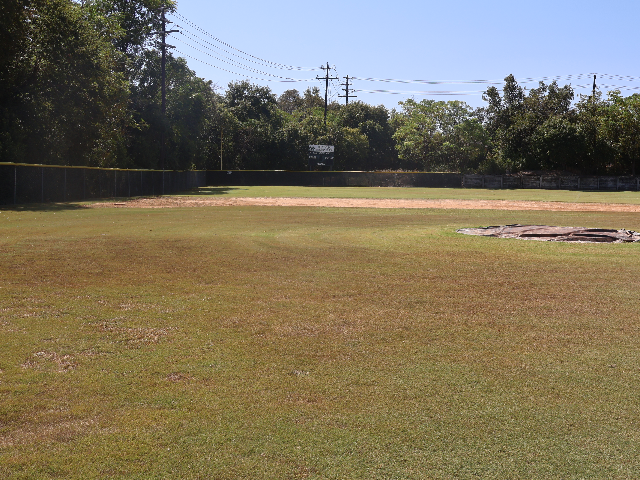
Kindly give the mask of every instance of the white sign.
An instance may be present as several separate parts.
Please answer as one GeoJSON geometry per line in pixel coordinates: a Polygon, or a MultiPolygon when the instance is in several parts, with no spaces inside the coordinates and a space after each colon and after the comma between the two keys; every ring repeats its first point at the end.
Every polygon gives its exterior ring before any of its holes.
{"type": "Polygon", "coordinates": [[[332,145],[309,145],[309,153],[316,153],[320,154],[325,153],[333,153],[334,151],[334,146],[332,145]]]}

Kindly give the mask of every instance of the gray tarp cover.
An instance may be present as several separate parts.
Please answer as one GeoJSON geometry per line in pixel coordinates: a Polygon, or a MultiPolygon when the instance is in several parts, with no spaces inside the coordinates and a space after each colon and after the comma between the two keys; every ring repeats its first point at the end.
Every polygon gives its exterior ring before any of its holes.
{"type": "Polygon", "coordinates": [[[457,230],[458,233],[473,235],[536,240],[553,241],[590,242],[611,243],[634,242],[640,241],[640,235],[634,231],[596,228],[570,227],[547,226],[541,225],[525,225],[513,224],[515,225],[494,226],[475,228],[465,228],[457,230]]]}

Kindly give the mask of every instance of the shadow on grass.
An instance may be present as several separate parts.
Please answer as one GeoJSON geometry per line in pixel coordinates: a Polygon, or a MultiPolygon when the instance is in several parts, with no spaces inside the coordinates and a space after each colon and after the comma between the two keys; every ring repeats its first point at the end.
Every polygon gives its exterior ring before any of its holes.
{"type": "MultiPolygon", "coordinates": [[[[3,204],[0,204],[0,210],[20,212],[23,211],[53,211],[80,210],[88,208],[87,204],[63,202],[48,202],[46,203],[3,204]]],[[[177,195],[180,196],[208,196],[223,195],[233,191],[248,190],[244,188],[230,187],[202,187],[173,194],[167,194],[167,196],[177,195]]],[[[99,198],[87,199],[82,202],[90,203],[111,203],[124,202],[136,198],[145,198],[152,197],[155,195],[147,195],[140,197],[131,197],[99,198]]]]}
{"type": "Polygon", "coordinates": [[[25,211],[34,212],[40,211],[45,212],[52,211],[81,210],[89,208],[85,205],[73,203],[64,203],[35,203],[11,205],[0,205],[0,210],[19,212],[25,211]]]}
{"type": "Polygon", "coordinates": [[[196,189],[191,190],[187,192],[181,193],[181,195],[200,196],[205,196],[224,195],[233,191],[244,190],[248,190],[236,187],[229,187],[219,186],[217,187],[200,187],[196,189]]]}

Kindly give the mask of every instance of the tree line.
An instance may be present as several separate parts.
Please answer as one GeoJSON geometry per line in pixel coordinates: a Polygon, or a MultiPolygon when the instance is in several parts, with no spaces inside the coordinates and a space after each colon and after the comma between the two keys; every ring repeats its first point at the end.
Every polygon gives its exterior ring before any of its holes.
{"type": "Polygon", "coordinates": [[[502,91],[492,85],[483,93],[484,106],[474,109],[462,101],[406,100],[392,110],[358,101],[343,105],[331,103],[324,123],[324,101],[317,86],[276,95],[267,87],[244,81],[232,82],[224,89],[197,76],[183,58],[167,55],[167,115],[161,113],[160,55],[156,33],[160,30],[160,7],[175,8],[175,4],[165,0],[4,0],[0,7],[0,161],[9,162],[161,169],[161,145],[165,147],[164,166],[169,169],[306,169],[308,144],[335,144],[335,170],[388,170],[498,173],[540,170],[559,170],[588,174],[635,174],[640,154],[640,95],[622,96],[619,91],[576,97],[571,86],[540,82],[538,88],[524,89],[511,74],[505,78],[502,91]]]}

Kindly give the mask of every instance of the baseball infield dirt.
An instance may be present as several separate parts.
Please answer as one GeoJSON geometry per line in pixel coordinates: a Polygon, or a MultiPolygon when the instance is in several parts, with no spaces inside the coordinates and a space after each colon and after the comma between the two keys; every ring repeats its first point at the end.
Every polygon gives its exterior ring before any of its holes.
{"type": "Polygon", "coordinates": [[[549,202],[525,201],[481,200],[445,200],[386,199],[346,198],[300,198],[240,197],[172,197],[160,197],[140,198],[127,201],[94,203],[88,206],[99,208],[164,208],[218,206],[293,206],[316,207],[359,208],[400,208],[461,209],[520,210],[564,211],[591,212],[640,212],[640,205],[622,204],[549,202]]]}

